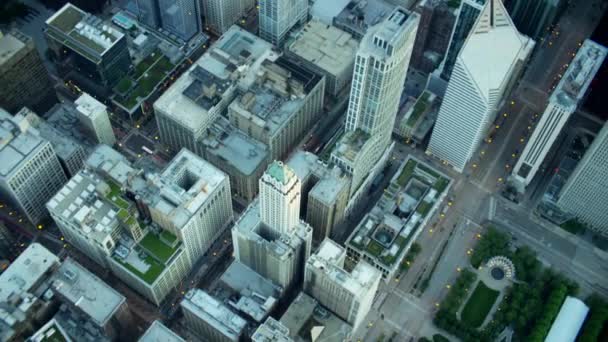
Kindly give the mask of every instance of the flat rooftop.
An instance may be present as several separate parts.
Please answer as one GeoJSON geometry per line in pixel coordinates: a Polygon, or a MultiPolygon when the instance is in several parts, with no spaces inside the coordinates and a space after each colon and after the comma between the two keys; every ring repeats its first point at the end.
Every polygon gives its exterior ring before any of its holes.
{"type": "Polygon", "coordinates": [[[0,39],[0,66],[6,62],[11,59],[14,55],[26,46],[26,42],[21,38],[22,36],[15,35],[11,32],[6,32],[0,39]]]}
{"type": "Polygon", "coordinates": [[[46,117],[46,123],[51,126],[65,136],[79,143],[93,147],[96,143],[93,137],[86,130],[82,128],[77,116],[77,112],[76,108],[72,103],[64,102],[56,105],[47,112],[46,117]]]}
{"type": "Polygon", "coordinates": [[[142,336],[140,337],[139,342],[185,342],[185,340],[183,339],[159,321],[155,320],[150,326],[142,336]]]}
{"type": "Polygon", "coordinates": [[[350,273],[343,269],[343,263],[344,259],[343,255],[344,251],[339,245],[329,239],[325,239],[316,254],[311,255],[307,262],[307,267],[311,267],[325,274],[331,279],[356,296],[363,295],[374,283],[380,276],[380,272],[366,262],[359,262],[350,273]]]}
{"type": "Polygon", "coordinates": [[[267,160],[269,153],[266,145],[248,136],[229,124],[228,120],[221,116],[213,125],[210,129],[212,132],[208,137],[203,140],[207,152],[212,154],[222,159],[245,175],[251,175],[257,170],[259,166],[267,160]]]}
{"type": "Polygon", "coordinates": [[[289,336],[289,329],[284,326],[283,324],[271,317],[268,317],[264,324],[260,325],[257,329],[252,336],[252,342],[294,342],[289,336]]]}
{"type": "Polygon", "coordinates": [[[151,206],[165,214],[176,228],[183,227],[196,213],[223,182],[227,182],[228,178],[226,174],[208,162],[186,149],[182,149],[171,161],[156,180],[155,184],[159,189],[159,193],[149,199],[151,206]]]}
{"type": "Polygon", "coordinates": [[[100,19],[90,14],[83,11],[70,3],[67,3],[47,20],[46,23],[52,30],[46,31],[56,39],[63,42],[77,51],[82,53],[83,47],[90,51],[95,55],[102,55],[108,51],[118,40],[124,37],[124,34],[117,30],[106,24],[100,19]],[[54,32],[58,32],[61,36],[56,36],[54,32]]]}
{"type": "Polygon", "coordinates": [[[279,298],[282,290],[281,287],[274,284],[269,280],[260,275],[245,265],[235,260],[222,275],[220,279],[226,286],[239,293],[246,296],[250,296],[255,293],[264,297],[270,297],[279,298]]]}
{"type": "Polygon", "coordinates": [[[605,59],[608,52],[607,48],[588,39],[586,39],[581,47],[576,54],[551,96],[551,101],[566,102],[576,106],[585,94],[588,88],[605,59]]]}
{"type": "Polygon", "coordinates": [[[352,331],[352,326],[345,322],[341,319],[322,306],[313,298],[302,292],[297,297],[291,304],[281,318],[279,322],[289,329],[290,337],[296,342],[307,342],[315,340],[312,336],[316,336],[316,341],[347,341],[352,331]],[[320,330],[320,335],[316,335],[320,330]]]}
{"type": "Polygon", "coordinates": [[[73,341],[62,325],[54,318],[49,321],[28,339],[28,341],[33,342],[69,342],[73,341]]]}
{"type": "Polygon", "coordinates": [[[233,312],[226,306],[212,297],[204,291],[197,289],[193,289],[187,293],[181,303],[182,308],[189,311],[221,333],[225,336],[232,339],[238,339],[243,332],[247,324],[245,320],[233,312]]]}
{"type": "Polygon", "coordinates": [[[52,286],[54,290],[74,306],[77,307],[85,313],[99,326],[103,327],[121,307],[125,303],[126,298],[89,271],[73,260],[68,258],[62,264],[52,279],[52,286]]]}
{"type": "Polygon", "coordinates": [[[74,102],[77,111],[81,114],[93,120],[98,116],[107,114],[107,107],[102,103],[97,100],[93,97],[86,93],[82,93],[82,95],[77,99],[74,102]]]}
{"type": "Polygon", "coordinates": [[[302,30],[298,32],[297,37],[288,47],[290,51],[307,61],[311,62],[332,75],[339,75],[351,69],[351,64],[354,60],[359,43],[352,35],[333,26],[322,23],[316,20],[312,20],[307,23],[302,30]]]}
{"type": "Polygon", "coordinates": [[[272,45],[250,33],[234,25],[215,42],[189,69],[168,88],[154,104],[155,111],[160,112],[185,127],[190,127],[193,132],[197,133],[210,125],[218,115],[213,110],[226,96],[231,97],[238,77],[248,73],[248,69],[256,69],[255,65],[259,65],[261,61],[276,55],[272,50],[272,45]]]}
{"type": "Polygon", "coordinates": [[[33,243],[26,248],[0,276],[0,302],[6,301],[12,294],[17,294],[30,291],[31,287],[37,283],[40,279],[52,269],[59,264],[59,258],[38,243],[33,243]]]}
{"type": "Polygon", "coordinates": [[[351,30],[357,32],[358,35],[363,36],[368,28],[379,23],[387,17],[393,10],[395,6],[384,0],[353,0],[348,3],[338,15],[334,19],[338,26],[346,26],[351,30]]]}
{"type": "Polygon", "coordinates": [[[36,131],[27,129],[24,132],[21,126],[28,127],[28,124],[22,126],[21,122],[25,123],[26,119],[18,116],[11,118],[0,116],[0,159],[3,163],[0,163],[0,178],[8,177],[14,172],[20,169],[22,165],[26,162],[42,148],[48,142],[40,138],[36,131]]]}

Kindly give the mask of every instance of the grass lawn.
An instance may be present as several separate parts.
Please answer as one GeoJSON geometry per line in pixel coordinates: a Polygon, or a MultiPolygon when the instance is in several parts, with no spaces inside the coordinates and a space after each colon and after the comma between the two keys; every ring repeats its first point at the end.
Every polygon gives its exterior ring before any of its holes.
{"type": "Polygon", "coordinates": [[[384,249],[384,247],[374,240],[371,240],[367,247],[367,250],[371,255],[376,256],[380,255],[384,249]]]}
{"type": "Polygon", "coordinates": [[[417,162],[413,160],[409,160],[404,167],[401,173],[397,179],[397,183],[401,186],[405,186],[413,173],[417,165],[417,162]]]}
{"type": "Polygon", "coordinates": [[[422,217],[426,217],[426,216],[432,207],[432,203],[426,202],[427,201],[422,201],[419,205],[416,211],[422,215],[422,217]]]}
{"type": "Polygon", "coordinates": [[[151,257],[149,256],[145,258],[145,262],[150,266],[148,270],[144,273],[141,272],[130,264],[123,261],[119,259],[115,258],[116,261],[128,269],[133,273],[142,279],[147,283],[151,285],[158,277],[164,270],[165,266],[156,261],[151,257]]]}
{"type": "Polygon", "coordinates": [[[158,236],[157,236],[152,233],[148,233],[141,241],[140,244],[143,248],[151,253],[158,258],[161,262],[165,262],[175,253],[176,249],[169,246],[160,240],[158,236]]]}
{"type": "Polygon", "coordinates": [[[480,281],[463,309],[461,316],[462,322],[472,327],[477,328],[482,324],[495,302],[499,294],[498,291],[488,288],[484,283],[480,281]]]}

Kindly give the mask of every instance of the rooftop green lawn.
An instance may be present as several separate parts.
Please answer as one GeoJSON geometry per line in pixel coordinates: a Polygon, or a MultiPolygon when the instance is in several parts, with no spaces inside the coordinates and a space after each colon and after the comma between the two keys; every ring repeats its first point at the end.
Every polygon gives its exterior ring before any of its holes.
{"type": "Polygon", "coordinates": [[[135,67],[135,78],[137,78],[136,84],[128,96],[118,101],[120,104],[129,109],[138,104],[138,98],[144,98],[148,96],[161,81],[165,78],[167,74],[174,66],[167,57],[163,56],[160,52],[156,52],[153,60],[148,60],[152,57],[149,56],[135,67]]]}
{"type": "Polygon", "coordinates": [[[87,37],[82,35],[76,31],[72,31],[69,35],[77,41],[82,44],[92,49],[97,53],[101,53],[105,51],[105,47],[92,40],[87,37]]]}
{"type": "Polygon", "coordinates": [[[397,179],[397,183],[401,186],[405,186],[411,177],[417,165],[416,161],[410,159],[406,164],[397,179]]]}
{"type": "Polygon", "coordinates": [[[62,13],[56,16],[54,20],[49,23],[49,24],[66,33],[73,29],[77,23],[81,21],[84,16],[82,12],[77,9],[73,7],[67,7],[62,13]]]}
{"type": "Polygon", "coordinates": [[[421,201],[416,210],[416,212],[420,213],[423,217],[427,217],[426,216],[432,207],[432,203],[427,202],[425,201],[421,201]]]}
{"type": "Polygon", "coordinates": [[[127,76],[126,76],[119,80],[119,81],[115,88],[115,91],[121,94],[123,94],[128,91],[131,87],[133,83],[131,79],[127,76]]]}
{"type": "Polygon", "coordinates": [[[175,235],[170,232],[166,230],[163,230],[160,235],[161,235],[162,239],[163,239],[171,243],[173,243],[177,238],[175,235]]]}
{"type": "Polygon", "coordinates": [[[132,216],[129,216],[129,217],[126,221],[125,223],[129,226],[132,226],[136,224],[137,223],[136,219],[132,216]]]}
{"type": "Polygon", "coordinates": [[[116,257],[115,260],[126,268],[134,274],[143,280],[148,284],[153,284],[154,282],[163,271],[165,266],[157,261],[151,256],[147,256],[144,260],[149,266],[148,270],[144,273],[141,272],[136,268],[130,264],[116,257]]]}
{"type": "Polygon", "coordinates": [[[139,245],[155,257],[161,262],[164,263],[172,257],[175,253],[176,249],[162,242],[158,236],[152,233],[148,233],[140,242],[139,245]]]}
{"type": "Polygon", "coordinates": [[[110,188],[110,192],[107,196],[108,201],[109,200],[117,206],[122,209],[128,209],[129,207],[129,203],[125,200],[122,197],[122,193],[120,189],[120,186],[114,182],[110,180],[106,181],[106,182],[110,188]]]}
{"type": "Polygon", "coordinates": [[[488,287],[481,281],[480,281],[463,309],[461,313],[461,319],[463,323],[475,328],[481,326],[496,300],[499,294],[499,292],[488,287]]]}
{"type": "Polygon", "coordinates": [[[395,240],[394,244],[395,244],[400,247],[399,248],[398,252],[394,255],[388,255],[381,257],[381,261],[385,264],[389,266],[393,264],[402,252],[413,235],[413,231],[407,238],[402,236],[398,236],[395,240]]]}
{"type": "Polygon", "coordinates": [[[117,214],[118,218],[124,221],[125,220],[130,216],[129,212],[125,209],[120,209],[117,214]]]}
{"type": "Polygon", "coordinates": [[[449,180],[445,178],[441,177],[442,178],[437,179],[435,183],[434,183],[432,187],[440,193],[444,191],[448,185],[449,184],[449,180]]]}
{"type": "Polygon", "coordinates": [[[45,333],[46,334],[52,328],[56,330],[51,334],[42,338],[39,342],[65,342],[66,340],[62,333],[60,332],[58,327],[56,325],[52,325],[45,333]]]}
{"type": "Polygon", "coordinates": [[[428,100],[429,94],[428,92],[424,92],[416,102],[414,106],[413,111],[411,115],[408,119],[406,123],[406,125],[411,127],[416,123],[419,118],[426,110],[428,106],[428,100]]]}
{"type": "Polygon", "coordinates": [[[426,166],[422,164],[418,164],[418,169],[426,173],[435,178],[439,178],[441,177],[438,173],[426,166]]]}
{"type": "Polygon", "coordinates": [[[376,241],[372,239],[367,246],[366,250],[371,254],[376,257],[380,255],[385,248],[379,243],[376,241]]]}

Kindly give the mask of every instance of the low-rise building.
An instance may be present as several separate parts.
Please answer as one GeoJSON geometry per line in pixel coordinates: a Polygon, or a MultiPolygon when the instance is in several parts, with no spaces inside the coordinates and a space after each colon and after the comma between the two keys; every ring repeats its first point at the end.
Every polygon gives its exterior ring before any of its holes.
{"type": "Polygon", "coordinates": [[[209,295],[204,291],[197,289],[193,289],[188,292],[180,304],[184,315],[186,326],[200,336],[203,340],[211,342],[236,342],[241,341],[246,324],[245,320],[233,312],[225,305],[209,295]]]}
{"type": "Polygon", "coordinates": [[[252,342],[294,342],[294,340],[290,337],[289,333],[289,329],[287,328],[280,322],[271,317],[268,317],[265,323],[259,326],[252,336],[251,335],[252,342]]]}
{"type": "Polygon", "coordinates": [[[344,269],[344,263],[346,259],[346,250],[330,239],[325,239],[315,254],[311,255],[306,264],[305,277],[303,291],[310,295],[335,314],[351,324],[354,331],[358,328],[371,308],[381,279],[381,273],[365,261],[359,261],[350,273],[344,269]]]}
{"type": "Polygon", "coordinates": [[[159,321],[155,320],[150,326],[142,336],[140,337],[139,342],[184,342],[186,341],[159,321]]]}
{"type": "Polygon", "coordinates": [[[53,341],[70,342],[75,341],[70,336],[66,330],[59,322],[54,319],[49,321],[42,327],[26,340],[29,342],[40,342],[53,341]]]}
{"type": "Polygon", "coordinates": [[[359,42],[348,33],[330,25],[327,25],[317,20],[311,20],[299,31],[295,34],[296,38],[286,44],[286,51],[287,55],[300,61],[310,69],[320,74],[325,75],[326,88],[325,89],[327,95],[336,96],[346,88],[347,88],[351,80],[355,57],[359,42]]]}
{"type": "Polygon", "coordinates": [[[75,102],[77,116],[82,126],[93,136],[97,143],[112,146],[116,141],[112,127],[109,118],[109,114],[105,105],[86,93],[83,93],[75,102]]]}
{"type": "Polygon", "coordinates": [[[404,106],[397,115],[394,128],[393,133],[401,138],[412,141],[415,143],[422,143],[430,132],[438,113],[439,107],[438,97],[429,90],[425,90],[413,104],[404,106]]]}
{"type": "Polygon", "coordinates": [[[428,165],[410,156],[401,166],[377,203],[355,228],[346,242],[348,256],[356,261],[363,260],[367,262],[382,273],[383,280],[389,281],[399,270],[406,254],[414,241],[440,206],[449,191],[451,184],[450,178],[433,169],[428,165]]]}
{"type": "Polygon", "coordinates": [[[315,299],[304,293],[300,293],[292,303],[280,319],[280,323],[284,325],[289,331],[289,336],[296,342],[321,341],[350,341],[352,330],[352,326],[341,319],[325,308],[315,299]]]}

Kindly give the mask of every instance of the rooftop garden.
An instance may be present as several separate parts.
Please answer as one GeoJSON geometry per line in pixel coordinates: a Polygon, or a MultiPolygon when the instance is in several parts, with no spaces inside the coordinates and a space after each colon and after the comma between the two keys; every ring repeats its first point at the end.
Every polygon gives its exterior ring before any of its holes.
{"type": "Polygon", "coordinates": [[[134,274],[140,278],[148,284],[153,284],[154,282],[163,271],[165,267],[165,264],[160,263],[150,256],[147,256],[141,260],[150,266],[146,272],[142,272],[138,269],[129,263],[115,256],[115,260],[134,274]]]}
{"type": "Polygon", "coordinates": [[[415,170],[418,163],[414,160],[410,159],[403,168],[400,175],[399,175],[397,179],[397,183],[401,186],[405,186],[413,174],[414,170],[415,170]]]}
{"type": "Polygon", "coordinates": [[[381,261],[385,264],[390,266],[394,263],[405,248],[407,244],[413,235],[413,231],[408,237],[398,236],[395,240],[394,244],[395,244],[400,247],[399,248],[398,252],[393,255],[387,255],[380,258],[381,261]]]}
{"type": "Polygon", "coordinates": [[[177,237],[173,234],[170,232],[166,230],[163,230],[160,234],[161,240],[163,240],[171,244],[173,244],[177,239],[177,237]]]}
{"type": "Polygon", "coordinates": [[[175,253],[177,249],[168,245],[161,240],[158,236],[152,233],[148,233],[140,242],[140,246],[155,257],[155,258],[164,263],[172,257],[175,253]]]}
{"type": "Polygon", "coordinates": [[[426,217],[426,216],[431,209],[433,205],[433,203],[430,203],[425,201],[421,201],[416,210],[422,217],[426,217]]]}
{"type": "Polygon", "coordinates": [[[42,342],[65,342],[66,340],[64,336],[59,329],[58,325],[53,324],[43,333],[44,337],[39,341],[42,342]],[[54,330],[50,335],[49,333],[50,329],[54,329],[54,330]]]}
{"type": "Polygon", "coordinates": [[[412,127],[418,120],[423,113],[425,113],[428,107],[428,99],[430,95],[429,93],[425,91],[419,98],[416,102],[413,109],[412,113],[408,119],[406,123],[406,125],[412,127]]]}
{"type": "Polygon", "coordinates": [[[383,252],[385,248],[378,242],[372,239],[371,239],[366,248],[367,253],[368,252],[375,257],[377,257],[383,252]]]}
{"type": "MultiPolygon", "coordinates": [[[[119,208],[126,211],[129,207],[129,203],[122,197],[122,192],[118,184],[111,180],[106,180],[106,182],[110,188],[110,192],[106,196],[106,198],[119,208]]],[[[121,215],[121,211],[118,212],[119,218],[123,215],[123,218],[126,218],[124,211],[121,215]]],[[[128,215],[128,211],[126,214],[128,215]]]]}
{"type": "Polygon", "coordinates": [[[130,109],[137,105],[140,99],[146,98],[174,67],[167,57],[162,54],[158,49],[135,66],[134,71],[132,76],[124,76],[113,89],[117,94],[116,101],[123,106],[130,109]]]}

